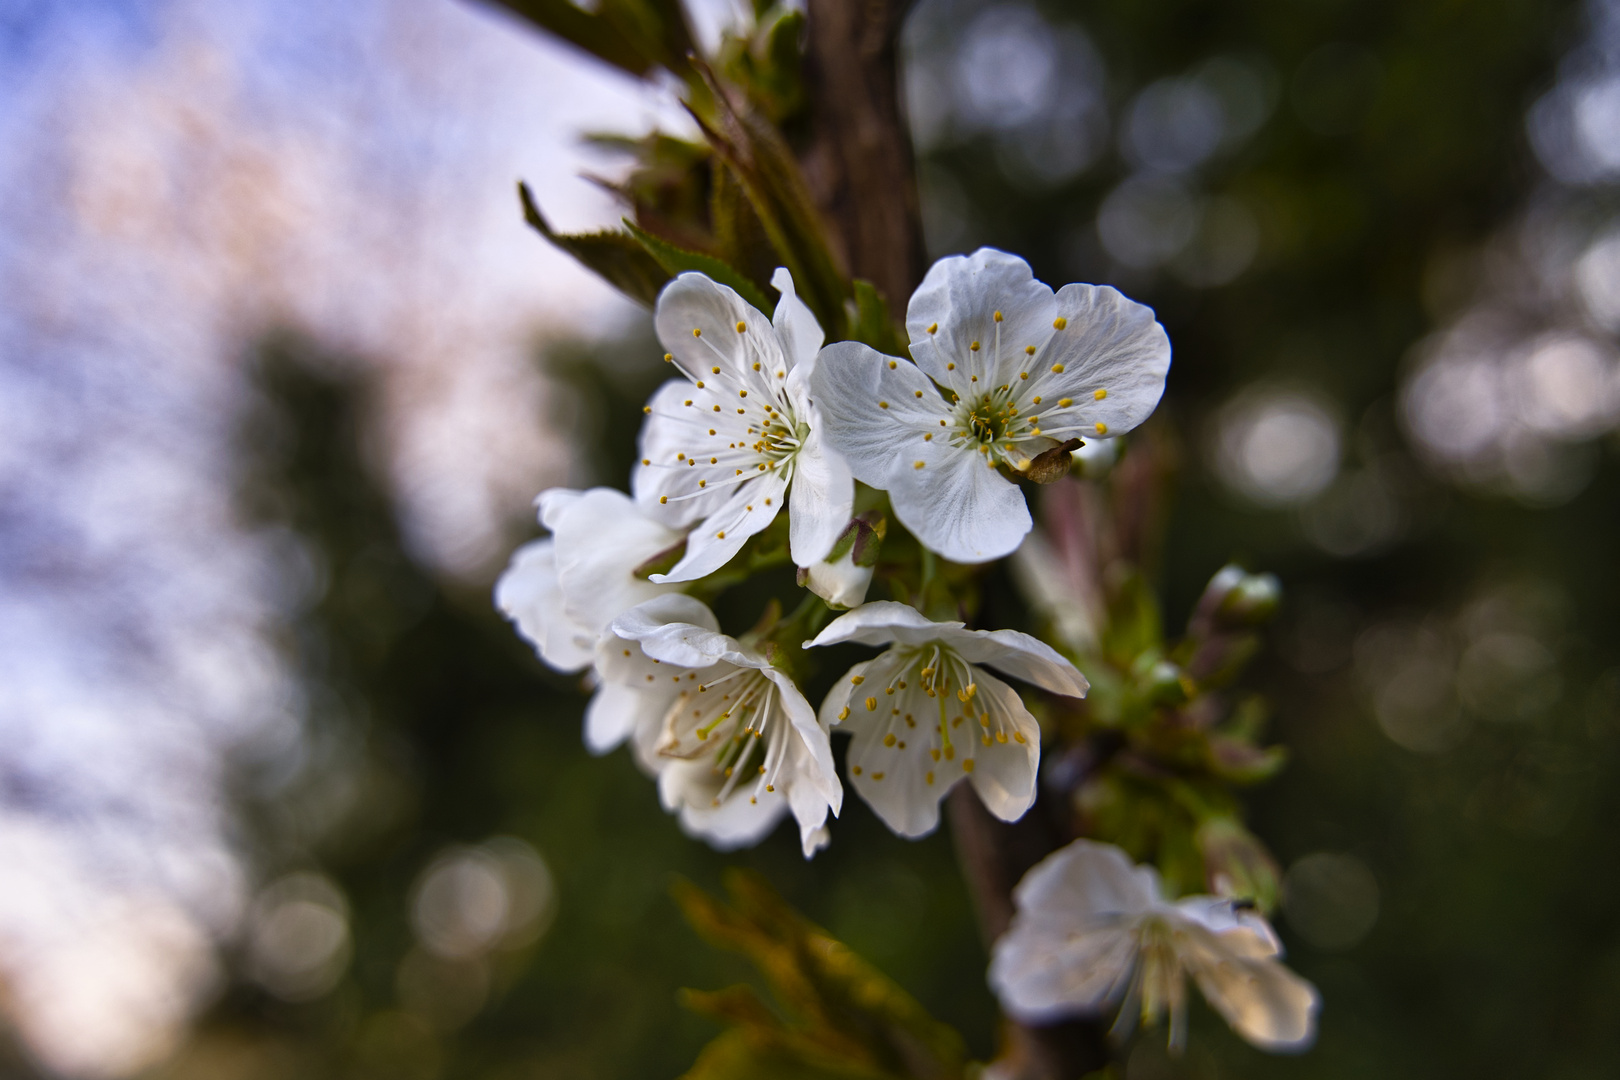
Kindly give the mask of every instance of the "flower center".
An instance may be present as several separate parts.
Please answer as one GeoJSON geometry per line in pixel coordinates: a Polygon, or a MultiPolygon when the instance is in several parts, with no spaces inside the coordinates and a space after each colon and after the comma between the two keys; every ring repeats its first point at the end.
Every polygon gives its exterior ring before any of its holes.
{"type": "Polygon", "coordinates": [[[1035,429],[1029,417],[1022,415],[1017,398],[1009,388],[1002,387],[959,401],[953,411],[952,443],[960,447],[977,450],[986,456],[990,464],[1007,464],[1021,468],[1030,456],[1019,448],[1018,444],[1032,437],[1035,429]]]}

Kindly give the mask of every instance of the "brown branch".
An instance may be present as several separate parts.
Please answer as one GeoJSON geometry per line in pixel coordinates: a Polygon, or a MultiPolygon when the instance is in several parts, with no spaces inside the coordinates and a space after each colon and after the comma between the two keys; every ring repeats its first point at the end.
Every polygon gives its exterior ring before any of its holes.
{"type": "Polygon", "coordinates": [[[811,103],[811,139],[800,161],[818,208],[834,233],[834,242],[852,276],[869,280],[881,291],[895,313],[902,312],[913,288],[921,279],[925,261],[910,137],[901,119],[897,76],[898,32],[910,0],[809,0],[806,77],[811,103]]]}

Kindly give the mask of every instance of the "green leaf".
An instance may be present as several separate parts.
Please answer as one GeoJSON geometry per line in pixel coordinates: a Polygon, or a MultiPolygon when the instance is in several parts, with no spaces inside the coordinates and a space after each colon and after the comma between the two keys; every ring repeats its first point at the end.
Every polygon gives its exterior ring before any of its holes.
{"type": "Polygon", "coordinates": [[[697,271],[730,288],[768,317],[773,306],[760,288],[733,267],[716,257],[679,248],[654,236],[625,219],[624,223],[630,234],[661,267],[671,276],[684,272],[697,271]]]}
{"type": "Polygon", "coordinates": [[[628,233],[608,231],[585,234],[560,234],[554,231],[539,210],[527,185],[520,181],[518,187],[526,221],[549,241],[601,276],[630,297],[648,306],[653,305],[659,292],[671,275],[628,233]]]}
{"type": "Polygon", "coordinates": [[[779,1007],[773,1012],[754,992],[740,988],[709,994],[686,992],[685,1004],[734,1026],[706,1049],[687,1080],[729,1080],[733,1077],[833,1077],[884,1080],[961,1080],[967,1067],[965,1047],[958,1033],[933,1018],[897,984],[793,910],[759,876],[733,871],[725,879],[732,903],[725,904],[684,881],[674,891],[690,923],[709,943],[744,955],[761,972],[779,1007]]]}
{"type": "Polygon", "coordinates": [[[566,0],[493,0],[500,5],[563,40],[609,64],[639,77],[648,77],[660,67],[687,79],[692,73],[686,58],[696,47],[680,0],[601,0],[590,12],[566,0]]]}

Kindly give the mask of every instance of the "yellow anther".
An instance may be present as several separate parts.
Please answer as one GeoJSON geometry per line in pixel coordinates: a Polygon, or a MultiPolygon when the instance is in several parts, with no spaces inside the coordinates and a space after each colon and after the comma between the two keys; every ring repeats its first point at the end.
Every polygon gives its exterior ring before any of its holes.
{"type": "Polygon", "coordinates": [[[774,793],[775,790],[774,785],[767,784],[766,789],[767,792],[774,793]]]}
{"type": "Polygon", "coordinates": [[[1066,398],[1061,398],[1058,404],[1060,408],[1067,408],[1073,404],[1072,399],[1066,398]]]}
{"type": "Polygon", "coordinates": [[[1025,347],[1026,355],[1033,355],[1036,351],[1036,347],[1032,345],[1025,347]]]}
{"type": "Polygon", "coordinates": [[[838,714],[838,720],[842,721],[848,718],[850,714],[850,709],[846,706],[842,708],[838,714]]]}
{"type": "Polygon", "coordinates": [[[962,767],[965,773],[971,773],[974,769],[974,759],[968,758],[963,760],[962,767]]]}
{"type": "Polygon", "coordinates": [[[752,369],[757,372],[761,370],[762,365],[758,361],[752,365],[752,369]]]}
{"type": "Polygon", "coordinates": [[[980,344],[977,340],[970,343],[970,351],[977,352],[980,348],[980,344]]]}
{"type": "Polygon", "coordinates": [[[725,532],[720,530],[717,534],[717,538],[723,540],[725,537],[725,532]]]}
{"type": "Polygon", "coordinates": [[[1106,424],[1100,422],[1095,425],[1096,433],[1100,436],[1105,435],[1108,429],[1106,424]]]}
{"type": "Polygon", "coordinates": [[[677,460],[686,460],[686,456],[683,451],[677,454],[677,460]]]}
{"type": "Polygon", "coordinates": [[[880,408],[887,409],[889,408],[889,403],[885,401],[879,401],[880,408]]]}
{"type": "Polygon", "coordinates": [[[998,731],[995,736],[997,743],[1004,744],[1008,741],[1006,733],[1003,731],[998,731]]]}
{"type": "Polygon", "coordinates": [[[888,361],[888,367],[892,370],[897,369],[897,361],[893,360],[888,361]]]}
{"type": "Polygon", "coordinates": [[[772,505],[773,500],[770,498],[765,498],[765,505],[769,506],[772,505]]]}
{"type": "Polygon", "coordinates": [[[737,332],[741,333],[746,331],[746,324],[742,321],[738,321],[736,324],[736,328],[737,332]]]}
{"type": "Polygon", "coordinates": [[[1055,329],[1062,330],[1066,328],[1067,322],[1066,318],[1060,316],[1054,320],[1053,325],[1055,329]]]}
{"type": "Polygon", "coordinates": [[[667,504],[668,499],[667,496],[660,496],[660,504],[667,504]]]}
{"type": "Polygon", "coordinates": [[[713,408],[713,412],[721,412],[721,407],[716,404],[713,408]]]}
{"type": "Polygon", "coordinates": [[[684,401],[684,406],[692,406],[693,402],[690,398],[684,401]]]}
{"type": "Polygon", "coordinates": [[[897,740],[894,734],[890,733],[884,737],[883,743],[887,747],[893,747],[896,743],[897,740]]]}
{"type": "Polygon", "coordinates": [[[651,406],[644,406],[643,410],[644,414],[651,414],[652,410],[651,406]]]}
{"type": "Polygon", "coordinates": [[[990,746],[992,741],[990,735],[988,733],[981,735],[981,744],[987,747],[990,746]]]}
{"type": "Polygon", "coordinates": [[[875,697],[867,697],[865,700],[865,704],[868,711],[876,711],[877,705],[877,701],[875,697]]]}
{"type": "Polygon", "coordinates": [[[938,323],[934,321],[927,329],[927,331],[930,335],[936,333],[938,329],[938,323]]]}
{"type": "Polygon", "coordinates": [[[1052,365],[1051,371],[1054,373],[1064,373],[1065,368],[1062,363],[1052,365]]]}
{"type": "Polygon", "coordinates": [[[875,781],[880,781],[884,778],[886,774],[882,772],[874,772],[872,775],[872,779],[875,781]]]}
{"type": "Polygon", "coordinates": [[[747,398],[747,390],[739,390],[739,397],[743,398],[747,398]]]}
{"type": "Polygon", "coordinates": [[[892,696],[895,692],[895,686],[890,686],[885,688],[885,695],[892,696]]]}
{"type": "Polygon", "coordinates": [[[922,460],[918,460],[914,462],[914,468],[919,470],[925,467],[925,462],[922,460]]]}
{"type": "Polygon", "coordinates": [[[935,762],[940,761],[940,750],[936,748],[930,751],[932,757],[935,762]]]}
{"type": "Polygon", "coordinates": [[[709,459],[711,464],[717,464],[717,457],[712,457],[709,459]]]}
{"type": "Polygon", "coordinates": [[[699,480],[699,488],[706,488],[706,480],[699,480]]]}
{"type": "Polygon", "coordinates": [[[674,360],[673,355],[669,353],[665,353],[663,358],[665,362],[673,362],[674,360]]]}
{"type": "Polygon", "coordinates": [[[934,774],[931,770],[925,773],[925,783],[931,786],[934,782],[934,774]]]}
{"type": "Polygon", "coordinates": [[[919,390],[914,392],[914,396],[917,398],[923,398],[923,392],[919,390]]]}
{"type": "Polygon", "coordinates": [[[855,675],[850,678],[853,685],[861,685],[865,680],[865,675],[855,675]]]}
{"type": "Polygon", "coordinates": [[[1102,400],[1107,397],[1108,390],[1100,388],[1093,392],[1093,396],[1095,400],[1102,400]]]}
{"type": "Polygon", "coordinates": [[[1027,738],[1020,732],[1015,731],[1013,737],[1015,741],[1021,744],[1027,744],[1027,738]]]}
{"type": "Polygon", "coordinates": [[[650,459],[646,458],[642,458],[642,464],[645,466],[650,465],[650,459]]]}
{"type": "Polygon", "coordinates": [[[1041,396],[1037,395],[1032,399],[1032,403],[1038,405],[1040,404],[1042,400],[1041,396]]]}
{"type": "Polygon", "coordinates": [[[932,433],[925,433],[924,438],[925,442],[931,441],[933,437],[932,433]]]}
{"type": "Polygon", "coordinates": [[[998,310],[993,313],[993,320],[998,323],[1003,321],[1003,316],[1001,311],[998,310]]]}
{"type": "Polygon", "coordinates": [[[702,380],[698,380],[696,383],[696,387],[700,389],[705,388],[705,384],[702,380]]]}
{"type": "Polygon", "coordinates": [[[692,331],[693,336],[696,338],[701,336],[701,328],[694,328],[692,331]]]}
{"type": "Polygon", "coordinates": [[[953,760],[955,756],[955,748],[951,745],[944,746],[944,753],[946,760],[953,760]]]}

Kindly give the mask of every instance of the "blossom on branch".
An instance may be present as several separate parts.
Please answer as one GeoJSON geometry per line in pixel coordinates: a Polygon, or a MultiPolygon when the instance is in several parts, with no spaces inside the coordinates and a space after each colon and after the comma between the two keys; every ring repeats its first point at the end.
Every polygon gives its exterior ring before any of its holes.
{"type": "Polygon", "coordinates": [[[808,567],[824,558],[851,517],[854,491],[849,466],[823,443],[820,419],[808,389],[824,334],[807,306],[797,298],[790,273],[779,268],[771,284],[782,294],[772,321],[730,289],[695,271],[678,275],[659,295],[654,322],[668,359],[687,377],[664,384],[649,401],[632,486],[639,505],[671,526],[691,530],[685,555],[666,575],[653,575],[653,581],[681,582],[701,578],[729,562],[748,538],[767,527],[786,504],[790,509],[790,550],[795,564],[808,567]]]}
{"type": "Polygon", "coordinates": [[[1314,987],[1279,963],[1283,949],[1264,917],[1230,900],[1198,895],[1173,902],[1164,899],[1156,870],[1149,866],[1134,866],[1121,848],[1081,839],[1048,857],[1027,873],[1013,894],[1017,910],[1009,930],[994,946],[988,979],[1008,1014],[1026,1023],[1046,1023],[1065,1016],[1099,1014],[1119,1004],[1116,1028],[1128,1032],[1138,1014],[1150,1024],[1169,1011],[1171,1046],[1184,1045],[1186,1029],[1186,976],[1191,976],[1208,1001],[1244,1039],[1265,1050],[1303,1050],[1313,1041],[1319,996],[1314,987]]]}
{"type": "MultiPolygon", "coordinates": [[[[680,543],[681,534],[644,516],[628,496],[606,487],[580,491],[558,488],[541,493],[536,500],[541,522],[553,536],[530,543],[517,550],[495,588],[495,603],[548,665],[565,672],[582,670],[591,664],[599,638],[615,616],[644,601],[678,587],[654,583],[636,573],[639,568],[680,543]]],[[[607,749],[586,737],[596,752],[607,749]]]]}
{"type": "Polygon", "coordinates": [[[953,785],[967,778],[991,812],[1004,820],[1017,820],[1033,804],[1040,753],[1040,728],[1015,691],[979,665],[986,665],[1055,693],[1082,698],[1088,682],[1072,664],[1042,642],[1013,630],[967,630],[961,622],[934,622],[904,603],[870,602],[836,619],[805,647],[851,642],[894,646],[873,660],[854,665],[829,694],[821,707],[822,721],[853,734],[848,759],[851,784],[894,832],[907,837],[923,836],[938,826],[939,801],[953,785]]]}
{"type": "Polygon", "coordinates": [[[617,655],[605,645],[604,692],[611,683],[614,697],[592,705],[593,720],[605,729],[641,733],[651,723],[659,732],[652,744],[662,803],[677,813],[684,829],[725,850],[757,843],[789,809],[797,821],[806,858],[829,841],[825,818],[841,809],[842,789],[835,773],[828,734],[790,676],[772,666],[765,654],[719,632],[712,614],[685,615],[669,601],[689,598],[661,597],[615,618],[610,629],[619,642],[617,655]]]}
{"type": "Polygon", "coordinates": [[[828,441],[850,464],[856,479],[887,491],[899,520],[927,546],[952,561],[972,563],[993,560],[1014,551],[1032,524],[1023,494],[1000,470],[1026,474],[1039,454],[1077,440],[1109,439],[1133,428],[1150,414],[1160,398],[1170,363],[1170,344],[1152,311],[1106,286],[1068,284],[1054,294],[1018,257],[985,247],[971,256],[952,256],[936,262],[909,301],[907,326],[914,363],[883,355],[859,342],[841,342],[823,350],[810,381],[828,441]]]}

